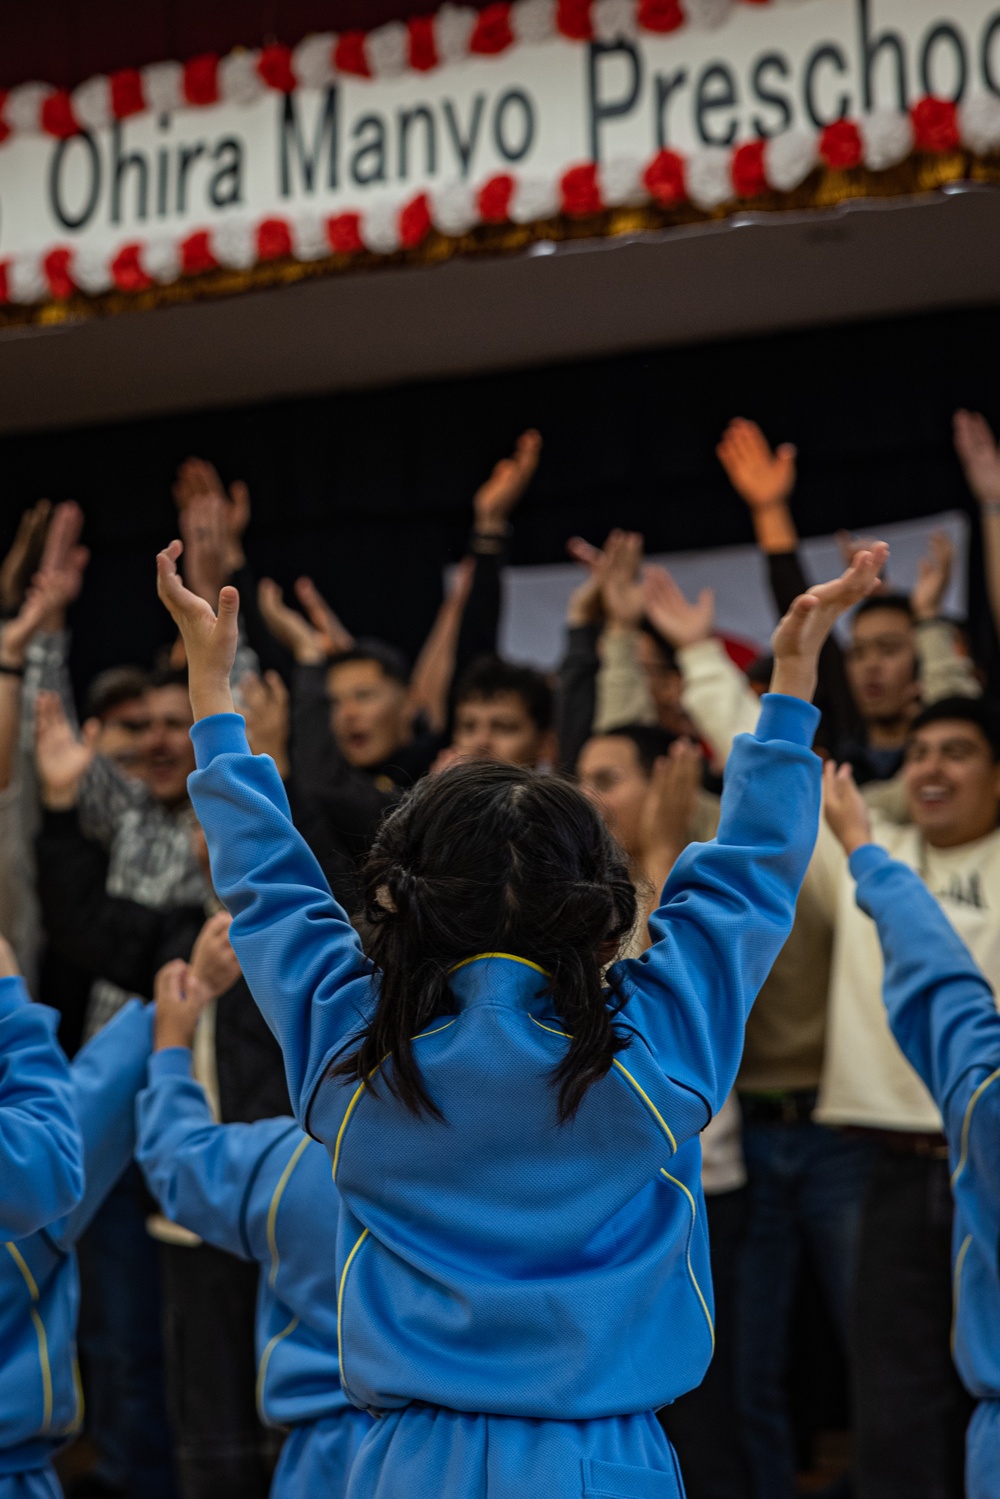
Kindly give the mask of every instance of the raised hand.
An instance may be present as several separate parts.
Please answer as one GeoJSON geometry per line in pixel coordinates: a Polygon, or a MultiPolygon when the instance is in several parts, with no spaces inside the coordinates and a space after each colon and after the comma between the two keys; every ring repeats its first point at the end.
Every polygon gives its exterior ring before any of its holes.
{"type": "Polygon", "coordinates": [[[54,630],[62,627],[66,608],[79,596],[90,555],[88,549],[79,543],[85,518],[81,509],[74,501],[67,501],[55,506],[46,536],[38,569],[34,582],[44,584],[52,605],[43,628],[54,630]]]}
{"type": "Polygon", "coordinates": [[[180,467],[173,489],[174,497],[181,519],[189,506],[212,497],[222,502],[221,516],[225,535],[224,565],[226,578],[242,567],[245,561],[242,539],[250,519],[250,501],[248,488],[243,481],[235,481],[229,488],[228,495],[214,466],[206,461],[196,458],[188,458],[180,467]]]}
{"type": "Polygon", "coordinates": [[[56,573],[38,572],[35,576],[16,615],[0,628],[0,664],[18,669],[24,666],[28,645],[35,634],[46,627],[59,609],[63,607],[65,598],[65,578],[56,573]]]}
{"type": "Polygon", "coordinates": [[[696,602],[691,604],[666,568],[659,566],[651,566],[647,569],[643,587],[643,593],[646,617],[659,633],[676,649],[693,645],[710,637],[714,626],[714,590],[706,588],[701,591],[696,602]]]}
{"type": "Polygon", "coordinates": [[[246,721],[247,735],[251,750],[255,754],[267,754],[271,756],[283,778],[287,778],[290,768],[288,753],[290,719],[288,691],[279,674],[269,670],[262,677],[249,673],[242,677],[239,684],[243,715],[246,721]]]}
{"type": "Polygon", "coordinates": [[[700,748],[688,740],[678,739],[671,745],[670,752],[655,762],[643,809],[640,830],[643,864],[649,877],[658,888],[662,886],[676,859],[689,842],[701,783],[703,760],[700,748]]]}
{"type": "Polygon", "coordinates": [[[52,508],[50,500],[43,499],[22,513],[11,548],[0,564],[0,612],[7,616],[15,613],[23,602],[29,581],[37,570],[41,556],[47,527],[52,508]]]}
{"type": "Polygon", "coordinates": [[[185,581],[190,589],[215,608],[221,591],[232,571],[228,563],[228,540],[226,516],[229,506],[224,496],[210,493],[199,493],[180,511],[179,524],[184,545],[183,570],[185,581]]]}
{"type": "Polygon", "coordinates": [[[224,993],[236,983],[241,974],[240,965],[229,938],[231,918],[228,912],[220,911],[207,920],[195,941],[190,960],[190,970],[195,979],[201,983],[209,998],[214,998],[224,993]]]}
{"type": "Polygon", "coordinates": [[[954,548],[947,533],[943,531],[936,531],[930,536],[928,554],[920,560],[917,581],[911,593],[910,600],[914,615],[918,620],[934,620],[940,615],[941,605],[950,581],[954,562],[954,548]]]}
{"type": "Polygon", "coordinates": [[[962,465],[968,485],[981,505],[1000,507],[1000,450],[990,426],[981,414],[959,409],[954,415],[953,428],[955,449],[962,465]]]}
{"type": "Polygon", "coordinates": [[[199,1017],[214,996],[186,962],[177,958],[159,970],[154,981],[154,1009],[153,1042],[155,1051],[176,1047],[192,1048],[199,1017]]]}
{"type": "Polygon", "coordinates": [[[772,692],[811,700],[815,689],[819,654],[837,618],[876,590],[880,573],[889,555],[888,545],[879,541],[869,550],[858,552],[851,564],[840,578],[815,586],[797,598],[774,632],[772,643],[775,664],[771,687],[772,692]]]}
{"type": "Polygon", "coordinates": [[[607,560],[601,588],[601,597],[606,619],[611,625],[624,630],[637,630],[645,611],[642,578],[644,539],[639,533],[619,532],[607,549],[607,560]]]}
{"type": "Polygon", "coordinates": [[[477,491],[474,500],[475,529],[482,534],[502,534],[513,510],[522,497],[538,465],[542,446],[542,436],[533,428],[519,436],[513,455],[497,463],[490,477],[477,491]]]}
{"type": "Polygon", "coordinates": [[[282,590],[272,579],[264,578],[258,584],[258,606],[265,623],[275,639],[291,653],[297,663],[303,665],[322,664],[331,653],[326,633],[318,629],[300,613],[285,603],[282,590]]]}
{"type": "Polygon", "coordinates": [[[823,809],[827,823],[849,856],[857,849],[871,842],[871,828],[868,808],[854,781],[852,768],[848,763],[837,767],[833,761],[827,761],[823,768],[823,809]]]}
{"type": "Polygon", "coordinates": [[[624,533],[616,528],[609,535],[602,550],[578,536],[571,537],[566,544],[567,551],[572,559],[588,570],[588,576],[572,593],[568,602],[567,622],[570,627],[600,623],[603,618],[602,590],[612,551],[624,533]]]}
{"type": "Polygon", "coordinates": [[[80,781],[95,757],[92,746],[76,737],[58,693],[43,691],[38,694],[35,706],[35,756],[43,805],[54,810],[67,810],[76,804],[80,781]]]}
{"type": "Polygon", "coordinates": [[[177,561],[183,550],[182,542],[176,540],[157,555],[157,587],[158,595],[177,625],[183,640],[188,664],[190,698],[195,719],[234,710],[230,681],[238,640],[239,595],[235,588],[227,586],[221,590],[217,614],[210,604],[186,587],[177,571],[177,561]]]}
{"type": "Polygon", "coordinates": [[[791,444],[784,444],[772,451],[760,427],[755,423],[743,418],[735,418],[729,424],[716,450],[719,459],[736,491],[751,509],[787,503],[796,483],[796,448],[791,444]]]}
{"type": "MultiPolygon", "coordinates": [[[[300,577],[294,585],[296,596],[314,629],[323,637],[326,655],[335,655],[351,649],[356,642],[309,577],[300,577]]],[[[467,569],[467,587],[461,603],[462,608],[471,588],[472,569],[467,569]]],[[[461,572],[455,586],[460,587],[462,583],[461,572]]]]}

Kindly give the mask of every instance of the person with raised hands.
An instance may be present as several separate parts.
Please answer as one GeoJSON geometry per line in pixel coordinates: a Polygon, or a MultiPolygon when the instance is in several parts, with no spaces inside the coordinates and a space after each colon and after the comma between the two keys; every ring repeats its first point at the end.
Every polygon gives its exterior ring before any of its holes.
{"type": "MultiPolygon", "coordinates": [[[[331,1248],[337,1237],[340,1206],[325,1147],[306,1136],[288,1114],[244,1124],[217,1123],[205,1091],[193,1075],[194,1034],[207,997],[189,966],[178,960],[157,974],[154,1044],[145,1087],[139,1098],[137,1157],[151,1191],[168,1218],[229,1257],[261,1266],[256,1318],[257,1402],[264,1421],[288,1432],[270,1490],[273,1499],[342,1499],[356,1450],[373,1422],[347,1400],[339,1381],[336,1261],[331,1248]]],[[[204,1425],[211,1424],[211,1408],[204,1411],[204,1425]]]]}
{"type": "MultiPolygon", "coordinates": [[[[869,811],[847,765],[838,768],[831,761],[824,769],[824,809],[826,820],[847,856],[857,906],[875,925],[884,966],[882,996],[893,1037],[941,1111],[955,1205],[952,1235],[953,1297],[952,1353],[967,1391],[978,1403],[967,1433],[964,1494],[970,1499],[993,1499],[1000,1491],[1000,1350],[993,1332],[1000,1320],[1000,1273],[997,1260],[1000,1225],[1000,1020],[993,986],[918,873],[874,842],[869,811]]],[[[925,1418],[923,1409],[912,1410],[914,1427],[925,1418]]],[[[959,1469],[958,1452],[950,1452],[952,1470],[959,1469]]],[[[901,1462],[913,1463],[904,1451],[901,1462]]]]}
{"type": "Polygon", "coordinates": [[[336,1246],[341,1382],[354,1404],[382,1414],[360,1447],[348,1486],[348,1499],[404,1494],[521,1496],[528,1487],[564,1497],[634,1490],[679,1499],[677,1464],[653,1411],[701,1381],[714,1339],[697,1135],[727,1097],[738,1066],[746,1015],[789,930],[818,827],[820,763],[810,750],[817,655],[836,618],[874,587],[884,549],[861,555],[844,576],[800,598],[775,632],[775,679],[755,732],[735,745],[716,841],[689,847],[677,861],[649,927],[654,941],[640,959],[613,961],[636,921],[636,891],[621,856],[586,797],[561,779],[494,763],[461,765],[422,782],[383,823],[365,872],[365,944],[332,899],[318,867],[292,825],[272,762],[250,755],[229,686],[239,604],[235,590],[222,590],[218,613],[183,586],[177,541],[157,557],[159,593],[186,640],[198,767],[190,786],[209,845],[215,887],[233,915],[231,939],[254,995],[282,1044],[296,1120],[329,1148],[342,1203],[336,1246]]]}

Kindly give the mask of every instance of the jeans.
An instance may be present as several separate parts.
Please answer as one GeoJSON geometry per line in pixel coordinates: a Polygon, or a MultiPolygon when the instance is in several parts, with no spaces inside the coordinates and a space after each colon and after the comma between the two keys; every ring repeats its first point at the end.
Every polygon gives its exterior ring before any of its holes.
{"type": "Polygon", "coordinates": [[[98,1476],[107,1483],[122,1490],[132,1499],[175,1499],[174,1477],[164,1395],[159,1247],[146,1233],[145,1220],[148,1202],[138,1169],[133,1163],[113,1189],[80,1242],[80,1261],[82,1296],[79,1341],[84,1362],[87,1432],[99,1455],[98,1476]]]}
{"type": "Polygon", "coordinates": [[[949,1354],[952,1309],[951,1256],[952,1204],[947,1160],[883,1149],[878,1151],[864,1211],[853,1322],[854,1359],[856,1368],[856,1474],[859,1499],[962,1499],[965,1437],[973,1402],[961,1385],[949,1354]]]}
{"type": "Polygon", "coordinates": [[[796,1492],[795,1453],[787,1389],[790,1354],[790,1323],[802,1244],[809,1246],[835,1329],[848,1347],[850,1305],[854,1282],[862,1208],[872,1157],[869,1142],[848,1137],[814,1123],[744,1123],[743,1144],[748,1174],[749,1214],[739,1269],[737,1296],[737,1396],[755,1499],[792,1499],[796,1492]]]}

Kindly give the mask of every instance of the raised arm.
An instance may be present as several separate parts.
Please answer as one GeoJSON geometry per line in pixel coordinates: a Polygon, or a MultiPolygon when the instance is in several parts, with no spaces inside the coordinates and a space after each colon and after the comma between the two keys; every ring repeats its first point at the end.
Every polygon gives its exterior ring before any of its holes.
{"type": "Polygon", "coordinates": [[[952,621],[942,615],[941,610],[954,567],[954,548],[946,531],[936,531],[931,534],[926,555],[920,560],[917,580],[909,598],[917,628],[917,640],[920,663],[921,696],[924,707],[952,696],[980,697],[983,693],[971,657],[960,650],[957,630],[952,621]]]}
{"type": "Polygon", "coordinates": [[[622,964],[628,1002],[623,1017],[635,1026],[666,1075],[702,1099],[710,1115],[720,1108],[733,1084],[740,1060],[746,1016],[791,928],[799,890],[816,841],[820,795],[820,760],[809,749],[819,714],[808,704],[815,687],[818,654],[835,619],[874,588],[884,548],[862,554],[840,580],[819,586],[799,599],[774,633],[774,692],[765,697],[756,733],[737,740],[729,761],[717,840],[690,847],[679,857],[648,927],[655,944],[639,959],[622,964]]]}
{"type": "Polygon", "coordinates": [[[958,410],[954,417],[954,443],[969,487],[978,502],[982,534],[987,593],[995,630],[1000,636],[1000,447],[986,419],[980,413],[958,410]]]}
{"type": "Polygon", "coordinates": [[[8,944],[0,938],[0,1241],[26,1237],[73,1210],[84,1191],[83,1147],[73,1108],[73,1093],[68,1064],[54,1037],[58,1016],[47,1008],[31,1003],[8,944]]]}

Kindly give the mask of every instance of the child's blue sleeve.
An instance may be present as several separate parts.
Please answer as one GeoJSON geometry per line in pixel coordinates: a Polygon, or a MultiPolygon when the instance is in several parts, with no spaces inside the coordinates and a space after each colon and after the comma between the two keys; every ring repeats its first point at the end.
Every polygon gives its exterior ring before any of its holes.
{"type": "Polygon", "coordinates": [[[288,1117],[249,1124],[219,1124],[214,1121],[204,1091],[191,1075],[191,1051],[178,1046],[156,1052],[149,1058],[147,1087],[138,1095],[136,1157],[150,1190],[168,1218],[203,1237],[208,1243],[245,1259],[255,1258],[246,1235],[246,1218],[255,1177],[272,1144],[298,1129],[288,1117]]]}
{"type": "Polygon", "coordinates": [[[285,790],[271,758],[251,755],[240,715],[222,713],[197,722],[191,731],[198,768],[189,779],[191,798],[207,837],[214,887],[233,917],[230,937],[253,996],[282,1048],[292,1106],[303,1129],[310,1098],[333,1053],[364,1026],[372,1001],[372,969],[343,910],[335,902],[316,859],[292,823],[285,790]]]}
{"type": "MultiPolygon", "coordinates": [[[[872,844],[856,850],[850,861],[858,905],[876,922],[885,965],[883,995],[891,1028],[900,1047],[931,1092],[942,1113],[953,1158],[967,1153],[972,1119],[984,1119],[994,1104],[1000,1060],[1000,1017],[990,985],[939,904],[915,872],[872,844]]],[[[996,1177],[996,1140],[992,1142],[993,1173],[996,1177]]]]}
{"type": "MultiPolygon", "coordinates": [[[[798,699],[772,694],[765,696],[755,734],[737,737],[728,763],[717,838],[710,843],[690,845],[678,859],[648,926],[654,943],[641,957],[616,965],[626,1003],[621,1019],[638,1033],[664,1075],[701,1099],[709,1116],[716,1114],[732,1088],[741,1059],[747,1015],[790,931],[799,891],[816,842],[821,796],[821,765],[810,748],[819,716],[816,708],[798,699]]],[[[693,1128],[701,1128],[705,1120],[696,1108],[691,1115],[693,1128]]]]}
{"type": "Polygon", "coordinates": [[[152,1008],[133,998],[81,1050],[70,1065],[75,1110],[83,1140],[85,1166],[85,1192],[75,1210],[49,1228],[49,1237],[66,1251],[74,1246],[133,1157],[135,1146],[135,1099],[144,1084],[152,1042],[152,1008]]]}
{"type": "Polygon", "coordinates": [[[0,979],[0,1241],[25,1238],[73,1209],[82,1197],[84,1187],[83,1146],[73,1107],[73,1094],[69,1066],[54,1036],[59,1016],[52,1010],[31,1002],[21,978],[9,977],[0,979]]]}

